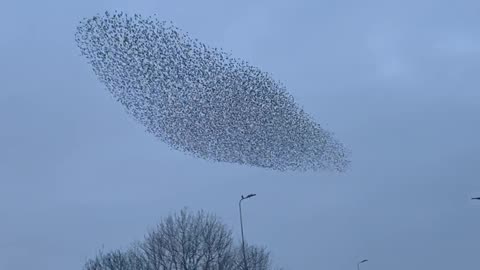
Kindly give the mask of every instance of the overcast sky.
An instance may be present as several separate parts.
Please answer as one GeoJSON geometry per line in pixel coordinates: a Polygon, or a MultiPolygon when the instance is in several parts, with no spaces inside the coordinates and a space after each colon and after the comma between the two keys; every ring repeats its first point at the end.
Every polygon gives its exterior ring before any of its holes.
{"type": "Polygon", "coordinates": [[[480,194],[480,75],[480,1],[383,1],[285,1],[275,0],[223,1],[98,1],[7,1],[0,1],[0,269],[78,269],[103,246],[107,249],[127,247],[133,241],[138,240],[164,216],[185,206],[217,213],[232,228],[239,239],[238,200],[240,195],[253,192],[259,195],[244,203],[245,236],[250,243],[268,246],[277,265],[290,269],[355,269],[357,261],[368,258],[362,269],[450,269],[474,269],[479,267],[480,205],[469,198],[480,194]],[[129,13],[156,14],[209,45],[222,48],[270,73],[285,84],[298,103],[324,127],[332,131],[352,152],[352,166],[347,173],[285,173],[239,165],[208,162],[171,150],[132,119],[104,88],[79,52],[74,40],[75,27],[82,18],[115,9],[129,13]]]}

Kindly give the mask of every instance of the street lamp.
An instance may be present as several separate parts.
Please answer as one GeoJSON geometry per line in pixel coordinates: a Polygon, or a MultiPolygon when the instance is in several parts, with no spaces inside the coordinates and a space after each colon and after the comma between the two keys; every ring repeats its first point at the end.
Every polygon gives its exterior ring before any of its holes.
{"type": "Polygon", "coordinates": [[[471,199],[473,200],[480,200],[480,197],[475,197],[473,198],[471,199]]]}
{"type": "Polygon", "coordinates": [[[244,264],[244,270],[248,270],[248,267],[246,257],[245,249],[244,236],[243,228],[242,211],[241,204],[243,200],[256,196],[256,194],[250,194],[246,196],[244,196],[242,195],[240,200],[239,203],[240,220],[241,228],[242,244],[242,248],[244,264]]]}
{"type": "Polygon", "coordinates": [[[363,260],[357,263],[357,270],[360,270],[360,264],[367,262],[369,261],[366,259],[363,260]]]}

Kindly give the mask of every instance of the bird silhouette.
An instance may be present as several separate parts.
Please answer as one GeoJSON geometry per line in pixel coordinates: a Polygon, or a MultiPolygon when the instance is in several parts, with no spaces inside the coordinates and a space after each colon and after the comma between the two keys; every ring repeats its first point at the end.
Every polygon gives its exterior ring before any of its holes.
{"type": "Polygon", "coordinates": [[[293,96],[288,93],[285,86],[265,72],[243,60],[235,58],[221,50],[212,48],[189,36],[171,23],[136,14],[132,16],[117,11],[83,20],[77,28],[75,39],[82,55],[86,57],[95,74],[117,101],[149,132],[174,149],[211,161],[242,164],[282,171],[291,170],[328,170],[345,171],[349,165],[348,152],[343,145],[317,123],[294,100],[293,96]]]}

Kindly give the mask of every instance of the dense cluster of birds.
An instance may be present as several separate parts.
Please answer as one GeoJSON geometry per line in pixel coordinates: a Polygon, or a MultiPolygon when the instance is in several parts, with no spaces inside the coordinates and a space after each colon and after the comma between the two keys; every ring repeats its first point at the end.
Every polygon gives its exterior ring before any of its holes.
{"type": "Polygon", "coordinates": [[[243,164],[279,170],[317,170],[322,169],[344,171],[349,163],[346,149],[296,104],[284,86],[265,72],[216,48],[212,48],[188,36],[170,23],[160,21],[154,17],[145,17],[117,12],[107,13],[82,20],[77,29],[76,40],[82,55],[86,57],[99,79],[132,116],[145,126],[147,130],[175,149],[209,160],[243,164]]]}

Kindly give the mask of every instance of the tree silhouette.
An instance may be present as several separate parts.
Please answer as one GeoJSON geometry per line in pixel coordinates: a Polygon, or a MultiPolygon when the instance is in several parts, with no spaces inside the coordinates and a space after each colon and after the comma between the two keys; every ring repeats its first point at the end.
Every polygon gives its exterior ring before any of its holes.
{"type": "MultiPolygon", "coordinates": [[[[164,219],[152,230],[148,232],[143,240],[134,244],[127,250],[116,250],[105,253],[100,251],[94,258],[88,260],[85,265],[84,270],[244,270],[240,246],[234,243],[231,230],[214,215],[201,211],[194,213],[184,209],[177,214],[171,215],[164,219]]],[[[266,248],[247,245],[246,249],[248,270],[265,270],[272,269],[270,255],[266,248]]]]}

